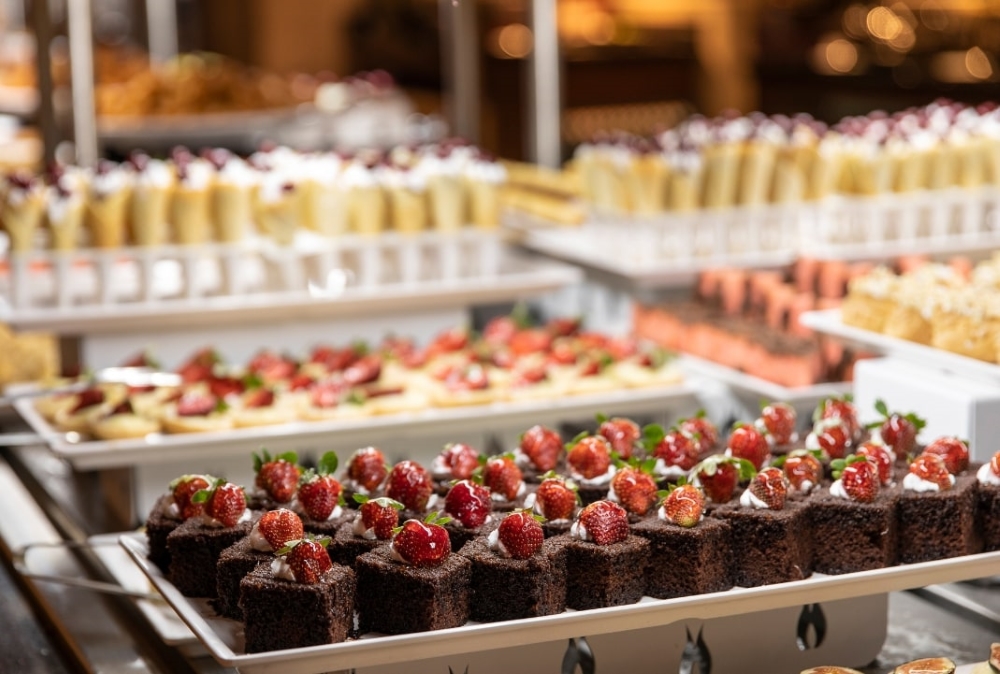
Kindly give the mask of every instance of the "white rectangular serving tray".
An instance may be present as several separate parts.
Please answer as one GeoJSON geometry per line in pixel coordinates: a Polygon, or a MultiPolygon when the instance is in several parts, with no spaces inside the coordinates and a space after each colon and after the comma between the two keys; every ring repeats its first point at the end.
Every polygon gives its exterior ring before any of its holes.
{"type": "Polygon", "coordinates": [[[787,387],[740,371],[724,365],[686,354],[681,354],[678,360],[679,365],[685,373],[708,378],[724,383],[735,392],[746,397],[754,397],[774,401],[786,402],[797,407],[813,406],[824,398],[846,394],[852,390],[852,384],[848,382],[830,382],[801,387],[787,387]]]}
{"type": "Polygon", "coordinates": [[[1000,384],[1000,365],[993,364],[928,346],[843,324],[840,308],[802,313],[800,320],[801,324],[820,333],[836,337],[870,352],[894,357],[899,359],[989,384],[1000,384]]]}
{"type": "Polygon", "coordinates": [[[690,619],[709,619],[877,594],[994,575],[1000,560],[1000,551],[938,561],[835,576],[816,575],[806,580],[754,588],[737,588],[724,592],[663,600],[644,597],[638,604],[585,611],[569,611],[551,616],[487,624],[469,623],[462,627],[416,634],[365,637],[337,644],[253,654],[243,654],[241,627],[236,621],[217,617],[205,600],[186,599],[147,558],[146,540],[141,533],[121,535],[120,542],[136,563],[221,665],[235,667],[243,674],[309,674],[423,660],[429,658],[526,645],[571,638],[628,631],[690,619]]]}
{"type": "Polygon", "coordinates": [[[73,442],[68,435],[57,431],[38,413],[31,399],[22,399],[15,402],[15,409],[55,454],[81,470],[179,462],[202,459],[206,456],[243,455],[265,444],[272,451],[301,449],[302,444],[316,441],[349,443],[355,441],[373,443],[377,437],[446,430],[456,434],[479,431],[490,425],[527,425],[593,416],[600,411],[608,414],[662,411],[668,404],[694,400],[695,390],[683,384],[616,390],[591,394],[571,395],[549,400],[501,401],[485,405],[445,408],[430,408],[421,411],[347,419],[316,421],[299,421],[273,426],[188,434],[152,434],[140,439],[73,442]]]}

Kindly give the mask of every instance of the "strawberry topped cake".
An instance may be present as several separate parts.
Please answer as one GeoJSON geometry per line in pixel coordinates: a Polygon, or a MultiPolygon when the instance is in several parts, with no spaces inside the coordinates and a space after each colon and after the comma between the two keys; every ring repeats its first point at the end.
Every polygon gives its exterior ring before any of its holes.
{"type": "Polygon", "coordinates": [[[373,497],[380,494],[389,473],[388,463],[383,453],[377,447],[365,447],[355,451],[349,459],[345,473],[341,479],[341,483],[345,500],[350,507],[356,507],[356,501],[352,498],[356,493],[368,497],[373,497]]]}
{"type": "Polygon", "coordinates": [[[762,407],[760,417],[753,423],[758,429],[763,432],[774,453],[785,453],[794,447],[798,440],[797,425],[797,415],[795,410],[791,405],[781,402],[771,402],[762,407]]]}
{"type": "Polygon", "coordinates": [[[355,565],[358,581],[357,604],[360,632],[377,632],[389,634],[420,632],[461,626],[467,622],[469,615],[471,564],[467,558],[452,553],[448,534],[434,513],[423,520],[410,519],[396,529],[390,546],[379,547],[357,558],[355,565]]]}
{"type": "Polygon", "coordinates": [[[297,465],[298,459],[296,452],[287,452],[273,457],[268,450],[262,449],[260,454],[253,453],[253,466],[255,474],[254,486],[246,494],[249,508],[257,510],[270,510],[290,504],[296,495],[301,474],[301,468],[297,465]]]}
{"type": "Polygon", "coordinates": [[[493,506],[490,489],[474,480],[460,480],[453,485],[444,499],[444,510],[452,519],[444,525],[449,535],[452,549],[458,551],[468,542],[478,536],[482,536],[494,527],[493,506]]]}
{"type": "Polygon", "coordinates": [[[564,459],[564,447],[563,442],[558,432],[540,425],[535,425],[524,432],[520,438],[520,445],[513,451],[514,458],[526,481],[536,483],[540,481],[540,477],[560,467],[564,459]]]}
{"type": "Polygon", "coordinates": [[[430,470],[436,493],[442,496],[446,494],[455,480],[468,480],[480,465],[480,452],[468,444],[462,443],[448,443],[433,461],[430,470]]]}
{"type": "Polygon", "coordinates": [[[421,517],[438,501],[438,497],[434,495],[430,475],[426,469],[416,461],[405,460],[394,465],[388,475],[385,488],[385,496],[404,504],[404,518],[421,517]]]}
{"type": "Polygon", "coordinates": [[[510,511],[522,507],[529,491],[520,469],[511,454],[491,457],[485,461],[479,472],[484,486],[489,489],[493,507],[497,511],[510,511]]]}
{"type": "Polygon", "coordinates": [[[706,509],[710,512],[718,507],[732,502],[735,496],[742,493],[742,484],[749,482],[756,473],[753,464],[747,460],[721,454],[713,454],[693,467],[690,474],[692,483],[703,491],[706,497],[706,509]]]}
{"type": "Polygon", "coordinates": [[[994,551],[1000,549],[1000,451],[979,468],[976,473],[978,484],[978,528],[982,534],[985,551],[994,551]]]}
{"type": "Polygon", "coordinates": [[[819,489],[823,480],[824,469],[819,456],[822,453],[818,450],[797,449],[778,457],[771,463],[775,467],[781,468],[788,483],[789,498],[802,498],[819,489]]]}
{"type": "Polygon", "coordinates": [[[578,487],[579,496],[585,505],[603,499],[606,495],[613,477],[617,469],[612,460],[612,447],[604,437],[599,435],[588,435],[583,433],[567,445],[567,475],[578,487]]]}
{"type": "Polygon", "coordinates": [[[771,448],[766,437],[765,432],[761,432],[755,425],[740,423],[736,423],[727,441],[727,448],[724,455],[749,461],[757,471],[761,470],[771,459],[771,448]]]}
{"type": "Polygon", "coordinates": [[[601,499],[583,508],[571,528],[571,541],[567,543],[567,607],[579,610],[637,603],[644,593],[646,565],[649,557],[649,541],[631,533],[626,512],[620,505],[601,499]]]}
{"type": "Polygon", "coordinates": [[[327,549],[332,560],[346,566],[354,566],[357,557],[380,546],[388,545],[399,522],[399,513],[404,509],[402,504],[387,497],[369,498],[360,494],[355,494],[354,499],[359,506],[352,520],[343,523],[337,530],[327,549]]]}
{"type": "Polygon", "coordinates": [[[629,461],[635,453],[642,449],[643,430],[632,420],[620,417],[608,418],[603,415],[598,415],[598,424],[597,435],[604,437],[611,446],[612,451],[620,460],[629,461]]]}
{"type": "Polygon", "coordinates": [[[269,562],[263,562],[241,581],[239,605],[244,617],[245,652],[250,653],[315,646],[344,641],[353,625],[356,584],[355,574],[350,568],[332,563],[326,551],[327,539],[314,539],[310,537],[289,541],[277,551],[278,556],[269,562]]]}
{"type": "Polygon", "coordinates": [[[337,455],[331,451],[322,455],[315,468],[311,468],[302,473],[299,479],[297,495],[294,508],[301,517],[306,531],[317,535],[332,536],[345,521],[353,521],[353,513],[346,508],[341,485],[334,477],[338,464],[337,455]]]}
{"type": "Polygon", "coordinates": [[[459,554],[471,562],[470,619],[479,622],[491,622],[549,615],[562,612],[566,605],[566,546],[558,539],[545,539],[538,517],[527,511],[519,510],[508,514],[488,536],[474,539],[463,547],[459,554]]]}
{"type": "Polygon", "coordinates": [[[700,489],[690,484],[674,486],[663,499],[655,518],[648,518],[632,526],[632,532],[650,542],[649,562],[646,573],[646,595],[661,599],[728,590],[733,584],[730,569],[730,523],[724,520],[704,517],[705,496],[700,489]]]}
{"type": "Polygon", "coordinates": [[[650,459],[642,463],[635,461],[630,464],[623,464],[618,469],[612,479],[606,498],[610,501],[621,505],[628,514],[630,521],[636,522],[644,518],[653,510],[658,498],[657,485],[652,474],[654,462],[650,459]]]}
{"type": "Polygon", "coordinates": [[[524,507],[542,517],[542,527],[546,538],[568,533],[577,513],[580,503],[579,497],[575,483],[550,471],[546,474],[536,490],[526,497],[524,507]]]}
{"type": "Polygon", "coordinates": [[[170,556],[166,537],[184,521],[203,514],[203,504],[192,500],[193,496],[199,491],[206,489],[215,481],[214,477],[206,475],[183,475],[172,481],[169,486],[169,491],[159,497],[150,512],[145,523],[145,531],[148,544],[148,555],[150,560],[166,574],[170,565],[170,556]]]}
{"type": "Polygon", "coordinates": [[[677,482],[681,477],[686,477],[699,461],[701,457],[701,438],[693,433],[676,426],[665,432],[660,425],[652,424],[643,429],[643,439],[647,454],[653,462],[652,471],[661,487],[677,482]]]}

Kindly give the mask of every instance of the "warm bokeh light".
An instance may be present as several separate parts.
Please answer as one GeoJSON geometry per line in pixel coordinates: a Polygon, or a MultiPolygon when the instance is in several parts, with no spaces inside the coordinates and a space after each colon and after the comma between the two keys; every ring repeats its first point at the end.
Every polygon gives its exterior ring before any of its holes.
{"type": "Polygon", "coordinates": [[[863,38],[866,34],[866,23],[868,11],[864,5],[860,4],[851,4],[844,12],[842,19],[843,29],[846,34],[853,38],[863,38]]]}
{"type": "Polygon", "coordinates": [[[930,63],[930,74],[938,81],[949,83],[972,83],[995,79],[995,69],[991,57],[979,47],[974,47],[968,50],[957,50],[940,52],[934,56],[930,63]]]}
{"type": "Polygon", "coordinates": [[[940,5],[936,0],[924,0],[919,7],[919,17],[924,26],[931,30],[938,31],[945,31],[948,27],[948,17],[940,5]]]}
{"type": "Polygon", "coordinates": [[[869,32],[873,37],[884,41],[889,42],[897,38],[903,29],[903,23],[899,17],[889,8],[882,6],[878,6],[873,8],[868,12],[866,20],[866,25],[869,32]]]}
{"type": "Polygon", "coordinates": [[[980,80],[989,80],[993,75],[993,67],[990,57],[978,46],[968,50],[965,55],[965,66],[970,75],[974,78],[980,80]]]}
{"type": "Polygon", "coordinates": [[[533,35],[531,29],[524,24],[513,23],[504,26],[493,32],[495,39],[491,41],[491,46],[495,46],[494,53],[497,57],[515,59],[525,58],[531,53],[533,46],[533,35]]]}
{"type": "Polygon", "coordinates": [[[916,35],[912,27],[907,23],[903,22],[900,31],[896,37],[888,41],[889,46],[896,51],[905,53],[911,50],[916,45],[916,35]]]}
{"type": "Polygon", "coordinates": [[[858,49],[854,43],[838,34],[834,33],[819,41],[814,49],[812,61],[814,69],[824,74],[838,75],[849,74],[857,67],[859,60],[858,49]]]}

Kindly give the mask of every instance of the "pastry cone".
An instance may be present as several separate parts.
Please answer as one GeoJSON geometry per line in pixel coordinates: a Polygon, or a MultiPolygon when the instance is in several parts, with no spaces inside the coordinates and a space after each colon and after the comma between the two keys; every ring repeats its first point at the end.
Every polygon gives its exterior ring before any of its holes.
{"type": "Polygon", "coordinates": [[[416,191],[403,187],[394,187],[387,190],[389,201],[392,228],[397,231],[411,233],[419,232],[425,229],[427,221],[427,200],[425,192],[416,191]]]}
{"type": "Polygon", "coordinates": [[[808,193],[808,186],[807,175],[793,157],[787,154],[780,154],[775,162],[773,184],[769,199],[775,203],[792,203],[804,201],[808,193]]]}
{"type": "Polygon", "coordinates": [[[739,172],[741,153],[741,146],[737,143],[723,143],[707,147],[704,153],[705,157],[705,169],[703,202],[706,208],[725,208],[735,205],[737,197],[739,172]]]}
{"type": "Polygon", "coordinates": [[[496,229],[500,226],[501,198],[502,186],[498,183],[479,180],[470,180],[468,186],[469,192],[470,214],[471,221],[474,226],[481,229],[496,229]]]}
{"type": "Polygon", "coordinates": [[[179,184],[170,201],[170,220],[173,227],[176,242],[185,245],[196,245],[205,243],[210,239],[211,231],[209,193],[208,189],[192,189],[179,184]]]}
{"type": "Polygon", "coordinates": [[[908,192],[923,189],[926,185],[927,166],[925,153],[917,151],[903,151],[894,154],[891,159],[894,165],[895,181],[894,188],[896,192],[908,192]]]}
{"type": "Polygon", "coordinates": [[[750,205],[761,205],[769,201],[778,153],[777,147],[770,143],[750,141],[745,147],[739,175],[739,203],[750,205]]]}
{"type": "Polygon", "coordinates": [[[428,192],[430,200],[432,228],[441,231],[456,231],[462,228],[466,220],[466,199],[465,188],[461,179],[457,176],[443,175],[437,175],[430,178],[428,182],[428,192]]]}
{"type": "Polygon", "coordinates": [[[280,245],[288,245],[293,242],[299,219],[299,202],[297,190],[285,191],[277,200],[262,201],[258,202],[258,221],[263,232],[280,245]]]}
{"type": "Polygon", "coordinates": [[[168,240],[168,229],[167,225],[171,194],[169,188],[136,186],[133,191],[129,206],[132,240],[137,246],[157,246],[165,244],[168,240]]]}
{"type": "Polygon", "coordinates": [[[104,195],[92,194],[86,203],[85,220],[86,227],[90,235],[91,243],[95,248],[117,248],[124,245],[126,232],[128,203],[131,190],[121,189],[104,195]]]}
{"type": "Polygon", "coordinates": [[[302,200],[303,210],[303,222],[305,226],[327,236],[338,236],[346,233],[349,228],[349,213],[348,198],[345,190],[338,187],[324,185],[314,182],[310,182],[306,184],[302,200]]]}
{"type": "Polygon", "coordinates": [[[387,207],[385,194],[380,186],[356,186],[348,192],[349,208],[349,214],[352,231],[360,234],[374,235],[384,231],[387,221],[387,207]]]}
{"type": "Polygon", "coordinates": [[[952,149],[946,147],[942,144],[929,152],[927,161],[929,166],[927,184],[929,189],[942,189],[953,186],[957,183],[958,165],[956,156],[952,149]]]}
{"type": "Polygon", "coordinates": [[[658,156],[651,154],[645,154],[636,157],[632,162],[625,177],[625,183],[629,193],[629,201],[633,212],[645,215],[652,215],[665,211],[668,174],[667,168],[663,161],[658,156]]]}
{"type": "Polygon", "coordinates": [[[700,199],[702,172],[698,171],[690,172],[672,171],[669,178],[669,209],[675,211],[690,211],[697,210],[700,206],[700,199]]]}
{"type": "Polygon", "coordinates": [[[20,199],[15,202],[8,198],[0,207],[0,222],[10,238],[12,252],[28,252],[33,249],[36,233],[40,230],[44,215],[44,200],[41,192],[26,194],[24,199],[20,199]]]}
{"type": "Polygon", "coordinates": [[[253,221],[252,190],[247,187],[219,182],[214,185],[211,192],[210,208],[215,237],[218,241],[227,243],[238,242],[245,237],[253,221]]]}
{"type": "Polygon", "coordinates": [[[973,138],[959,145],[955,151],[958,167],[958,184],[964,187],[971,188],[978,187],[987,183],[989,176],[988,164],[989,160],[985,145],[978,140],[973,138]]]}
{"type": "Polygon", "coordinates": [[[64,208],[54,208],[55,204],[51,200],[48,206],[47,221],[51,236],[51,247],[58,251],[67,251],[74,250],[79,246],[80,236],[83,229],[84,211],[85,209],[83,199],[64,199],[64,208]]]}

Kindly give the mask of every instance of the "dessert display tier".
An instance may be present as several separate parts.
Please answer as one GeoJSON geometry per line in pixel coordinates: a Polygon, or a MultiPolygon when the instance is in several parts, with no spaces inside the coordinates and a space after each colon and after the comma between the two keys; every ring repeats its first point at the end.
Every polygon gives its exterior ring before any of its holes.
{"type": "Polygon", "coordinates": [[[206,601],[186,599],[148,559],[144,535],[130,532],[121,536],[121,543],[152,583],[221,665],[237,667],[244,674],[262,674],[279,671],[288,674],[310,674],[341,669],[417,661],[428,658],[633,630],[690,619],[707,619],[865,596],[935,584],[984,577],[993,573],[1000,562],[1000,551],[837,576],[815,575],[809,579],[754,588],[738,588],[724,592],[664,600],[645,597],[636,605],[580,611],[569,611],[550,616],[488,624],[469,623],[461,627],[417,634],[366,637],[338,644],[257,654],[244,654],[239,622],[217,617],[206,601]]]}
{"type": "Polygon", "coordinates": [[[715,267],[771,267],[787,265],[800,255],[823,259],[882,260],[902,255],[975,253],[996,248],[1000,243],[995,214],[1000,192],[991,187],[954,189],[871,196],[831,197],[819,202],[734,207],[642,217],[593,216],[579,227],[557,227],[519,213],[511,213],[506,224],[521,234],[520,243],[530,249],[619,277],[639,287],[676,287],[691,284],[698,272],[715,267]]]}
{"type": "Polygon", "coordinates": [[[529,426],[534,423],[557,423],[561,420],[590,417],[598,413],[614,414],[660,411],[671,402],[693,401],[695,392],[685,384],[613,390],[589,394],[567,395],[552,399],[501,401],[488,404],[446,408],[429,408],[411,412],[320,421],[298,421],[279,425],[211,432],[173,435],[152,434],[142,438],[105,441],[80,441],[77,434],[57,432],[39,413],[31,400],[23,399],[14,404],[18,412],[55,454],[81,470],[180,462],[211,456],[245,455],[248,447],[264,443],[273,451],[298,448],[311,442],[371,442],[375,436],[433,433],[444,427],[454,433],[477,431],[491,425],[529,426]]]}
{"type": "Polygon", "coordinates": [[[292,246],[282,247],[261,238],[238,243],[197,246],[166,246],[154,249],[82,250],[66,254],[42,251],[10,256],[7,278],[0,277],[2,318],[15,328],[83,334],[186,325],[215,325],[256,320],[265,309],[272,320],[313,316],[356,315],[398,310],[508,301],[570,285],[580,279],[579,271],[568,266],[526,257],[506,247],[494,233],[471,230],[450,234],[429,232],[415,235],[384,234],[378,237],[350,236],[328,239],[300,231],[292,246]]]}
{"type": "Polygon", "coordinates": [[[839,338],[849,343],[857,345],[869,352],[890,356],[931,369],[948,372],[971,380],[993,384],[1000,383],[1000,365],[995,364],[914,342],[848,325],[843,322],[840,308],[822,311],[806,312],[800,318],[801,323],[817,332],[839,338]]]}

